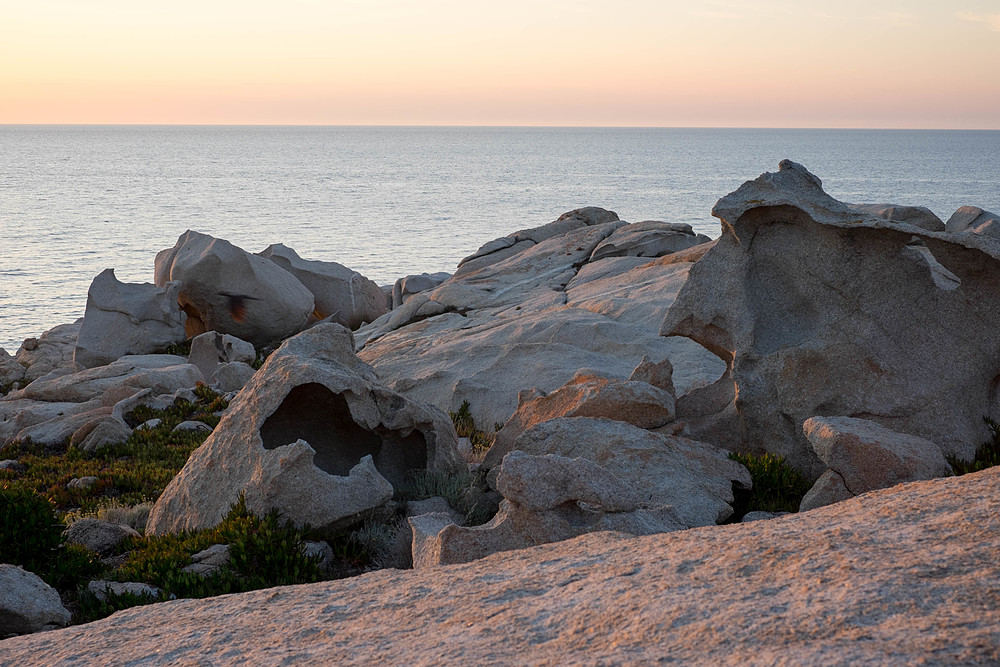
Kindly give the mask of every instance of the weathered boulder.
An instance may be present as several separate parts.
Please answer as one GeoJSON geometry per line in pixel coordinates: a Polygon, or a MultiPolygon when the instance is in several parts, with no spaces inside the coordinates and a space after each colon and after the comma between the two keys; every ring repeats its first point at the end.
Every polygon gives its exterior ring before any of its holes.
{"type": "MultiPolygon", "coordinates": [[[[826,469],[802,435],[802,423],[813,415],[834,414],[868,419],[896,431],[917,435],[937,443],[944,453],[970,458],[976,445],[987,437],[982,415],[1000,416],[1000,352],[993,334],[1000,326],[1000,248],[991,238],[926,231],[912,225],[865,217],[823,192],[821,181],[800,165],[785,160],[777,173],[766,173],[718,201],[712,213],[722,221],[722,238],[694,267],[663,322],[662,335],[690,337],[715,353],[730,366],[730,401],[724,409],[724,426],[710,415],[706,420],[721,445],[736,449],[772,451],[814,478],[826,469]],[[943,285],[936,265],[955,277],[943,285]],[[909,245],[914,236],[923,243],[926,254],[909,245]]],[[[699,438],[701,423],[688,420],[694,436],[699,438]]]]}
{"type": "Polygon", "coordinates": [[[194,574],[201,577],[209,577],[218,573],[228,566],[231,561],[231,549],[229,544],[215,544],[191,556],[192,563],[182,568],[182,571],[194,574]]]}
{"type": "MultiPolygon", "coordinates": [[[[952,471],[937,445],[925,439],[892,431],[871,421],[844,417],[813,417],[804,422],[802,430],[816,454],[840,479],[844,487],[851,496],[905,482],[930,479],[950,475],[952,471]]],[[[842,495],[838,490],[831,496],[831,489],[836,488],[836,480],[831,479],[828,472],[819,487],[826,498],[842,495]]],[[[810,508],[817,506],[815,497],[805,504],[810,508]]]]}
{"type": "Polygon", "coordinates": [[[220,393],[225,394],[241,390],[253,376],[255,371],[252,367],[245,363],[241,362],[221,363],[212,375],[209,382],[210,386],[220,393]]]}
{"type": "Polygon", "coordinates": [[[92,518],[83,518],[75,521],[64,531],[64,536],[67,543],[81,545],[103,556],[112,555],[120,544],[126,539],[140,537],[139,533],[131,527],[92,518]]]}
{"type": "Polygon", "coordinates": [[[928,208],[920,206],[911,206],[891,204],[847,204],[851,210],[886,220],[910,224],[925,230],[935,232],[945,231],[945,223],[928,208]]]}
{"type": "Polygon", "coordinates": [[[412,470],[425,469],[438,472],[464,470],[451,420],[440,410],[414,402],[380,385],[373,370],[354,355],[352,333],[338,324],[320,324],[284,342],[233,401],[210,437],[195,451],[158,500],[148,521],[147,534],[160,534],[215,526],[243,492],[250,510],[260,514],[276,507],[290,520],[320,527],[354,519],[359,512],[383,504],[392,494],[391,484],[403,483],[412,470]]]}
{"type": "Polygon", "coordinates": [[[583,368],[610,379],[625,380],[644,357],[655,363],[671,360],[678,395],[716,380],[725,371],[725,364],[698,344],[682,338],[667,340],[658,335],[664,308],[673,300],[701,252],[694,248],[661,258],[611,257],[591,262],[591,255],[598,244],[625,224],[603,209],[591,209],[584,217],[573,211],[553,223],[506,237],[483,249],[440,286],[409,298],[400,308],[358,332],[359,354],[393,390],[453,412],[467,399],[477,423],[486,426],[506,422],[517,408],[519,391],[535,387],[544,392],[557,390],[583,368]]]}
{"type": "Polygon", "coordinates": [[[70,444],[85,452],[94,452],[106,446],[124,442],[131,434],[132,430],[128,425],[112,416],[112,409],[106,409],[108,414],[93,418],[72,433],[70,444]]]}
{"type": "Polygon", "coordinates": [[[0,443],[6,443],[12,440],[29,438],[36,442],[48,444],[61,444],[79,428],[96,417],[101,416],[102,403],[99,398],[84,402],[57,402],[39,401],[30,399],[0,400],[0,443]]]}
{"type": "Polygon", "coordinates": [[[566,385],[548,394],[536,389],[519,392],[517,410],[497,434],[494,442],[481,465],[487,469],[495,467],[514,446],[515,440],[528,429],[542,422],[561,417],[579,417],[602,418],[625,422],[643,429],[655,429],[674,420],[674,395],[645,382],[611,380],[584,373],[578,373],[566,385]]]}
{"type": "Polygon", "coordinates": [[[259,254],[291,274],[312,293],[315,301],[314,318],[321,320],[326,319],[354,329],[363,323],[372,322],[386,312],[385,294],[378,285],[361,274],[336,262],[304,260],[293,250],[281,244],[272,244],[259,254]]]}
{"type": "Polygon", "coordinates": [[[847,488],[841,475],[832,469],[828,469],[819,477],[800,502],[799,511],[802,512],[847,500],[855,496],[847,488]]]}
{"type": "Polygon", "coordinates": [[[425,273],[406,276],[397,280],[392,287],[391,300],[392,310],[398,308],[415,294],[429,290],[439,285],[452,275],[446,272],[439,272],[431,274],[425,273]]]}
{"type": "MultiPolygon", "coordinates": [[[[57,591],[48,585],[38,576],[17,566],[8,564],[0,564],[0,639],[6,635],[32,633],[58,626],[65,626],[71,621],[70,612],[64,607],[57,591]]],[[[0,660],[6,660],[0,651],[0,660]]]]}
{"type": "Polygon", "coordinates": [[[25,339],[15,356],[16,361],[25,369],[22,379],[29,382],[46,375],[58,369],[78,369],[73,359],[78,335],[82,326],[83,317],[74,322],[57,326],[43,333],[39,336],[25,339]]]}
{"type": "Polygon", "coordinates": [[[95,277],[88,291],[86,310],[74,352],[74,362],[88,368],[105,365],[127,355],[139,355],[157,352],[169,345],[186,339],[184,324],[185,317],[178,304],[179,283],[168,282],[161,287],[151,284],[128,284],[120,282],[114,275],[114,269],[107,269],[95,277]]]}
{"type": "Polygon", "coordinates": [[[208,331],[192,338],[188,362],[198,366],[205,378],[211,378],[220,364],[236,362],[251,364],[256,360],[256,351],[252,344],[229,334],[220,334],[215,331],[208,331]]]}
{"type": "Polygon", "coordinates": [[[466,562],[495,553],[569,539],[586,533],[610,530],[638,535],[646,535],[685,528],[672,507],[645,502],[629,481],[622,480],[598,464],[583,458],[571,459],[552,454],[536,456],[513,450],[503,460],[497,480],[497,488],[505,498],[497,515],[486,525],[464,528],[446,522],[448,514],[438,513],[409,518],[413,536],[413,564],[415,568],[466,562]]]}
{"type": "Polygon", "coordinates": [[[681,223],[670,223],[659,221],[643,221],[619,228],[607,238],[599,243],[591,255],[591,261],[595,261],[608,257],[658,257],[683,250],[712,240],[708,236],[695,233],[689,224],[681,223]]]}
{"type": "Polygon", "coordinates": [[[955,211],[946,223],[945,228],[947,232],[969,232],[992,237],[1000,237],[1000,215],[972,206],[962,206],[955,211]]]}
{"type": "Polygon", "coordinates": [[[172,280],[182,283],[177,300],[188,317],[185,323],[188,338],[212,330],[233,335],[257,345],[272,343],[302,331],[314,309],[314,296],[299,280],[273,262],[245,251],[227,241],[189,230],[180,236],[174,247],[158,252],[155,261],[155,285],[162,287],[172,280]]]}
{"type": "Polygon", "coordinates": [[[87,589],[99,600],[106,600],[112,597],[127,595],[150,598],[152,600],[159,598],[163,591],[158,587],[142,582],[124,582],[101,580],[93,580],[88,583],[87,589]]]}
{"type": "Polygon", "coordinates": [[[527,430],[515,440],[515,449],[537,456],[554,454],[567,458],[582,458],[595,463],[640,492],[644,501],[653,505],[672,506],[681,522],[687,527],[718,524],[732,515],[733,487],[750,488],[751,480],[746,468],[729,458],[726,451],[709,444],[686,438],[647,431],[623,422],[601,419],[579,418],[560,418],[541,423],[527,430]]]}

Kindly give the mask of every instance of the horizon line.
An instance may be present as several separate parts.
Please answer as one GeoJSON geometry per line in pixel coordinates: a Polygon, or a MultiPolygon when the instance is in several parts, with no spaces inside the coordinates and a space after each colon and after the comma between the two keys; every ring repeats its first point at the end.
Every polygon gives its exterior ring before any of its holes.
{"type": "Polygon", "coordinates": [[[472,129],[630,129],[721,130],[780,130],[829,131],[902,131],[983,132],[997,132],[1000,128],[895,127],[851,126],[738,126],[662,125],[586,125],[582,124],[568,125],[544,124],[539,125],[525,124],[498,125],[456,124],[358,124],[270,123],[74,123],[0,123],[0,127],[233,127],[260,128],[342,128],[453,129],[459,128],[472,129]]]}

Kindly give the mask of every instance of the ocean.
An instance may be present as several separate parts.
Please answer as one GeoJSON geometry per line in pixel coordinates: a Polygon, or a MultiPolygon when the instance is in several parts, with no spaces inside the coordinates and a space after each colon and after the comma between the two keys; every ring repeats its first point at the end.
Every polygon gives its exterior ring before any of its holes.
{"type": "Polygon", "coordinates": [[[0,346],[13,354],[23,339],[82,316],[91,279],[108,266],[125,282],[152,282],[154,256],[188,228],[226,239],[253,253],[280,241],[305,258],[340,262],[384,285],[410,273],[453,271],[458,261],[492,238],[551,221],[565,211],[591,204],[611,209],[630,222],[650,220],[689,223],[698,231],[717,238],[720,224],[709,213],[716,200],[788,157],[803,164],[823,180],[827,193],[846,202],[926,205],[945,221],[962,204],[1000,212],[1000,131],[564,128],[143,126],[0,126],[0,346]]]}

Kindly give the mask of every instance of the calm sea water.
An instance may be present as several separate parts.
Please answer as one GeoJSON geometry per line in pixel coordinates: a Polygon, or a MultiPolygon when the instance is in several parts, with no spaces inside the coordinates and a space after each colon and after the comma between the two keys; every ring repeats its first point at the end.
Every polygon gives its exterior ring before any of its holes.
{"type": "Polygon", "coordinates": [[[125,282],[152,282],[154,256],[189,228],[224,238],[254,253],[277,241],[293,247],[303,258],[338,261],[383,284],[410,273],[453,270],[458,261],[490,239],[549,221],[568,210],[586,205],[605,206],[631,222],[652,219],[689,223],[702,233],[718,237],[720,227],[709,211],[717,199],[787,158],[801,162],[822,179],[829,194],[844,201],[926,205],[945,220],[958,206],[969,204],[1000,212],[1000,132],[701,129],[641,129],[100,126],[0,126],[0,345],[13,354],[22,339],[83,315],[90,280],[108,266],[125,282]]]}

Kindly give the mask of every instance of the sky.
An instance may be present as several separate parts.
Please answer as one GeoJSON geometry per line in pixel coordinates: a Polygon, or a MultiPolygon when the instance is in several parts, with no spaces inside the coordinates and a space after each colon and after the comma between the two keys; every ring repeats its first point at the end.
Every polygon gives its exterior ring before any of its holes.
{"type": "Polygon", "coordinates": [[[680,127],[827,127],[1000,129],[1000,0],[688,0],[281,0],[173,0],[169,2],[102,0],[0,0],[0,123],[633,126],[680,127]]]}

